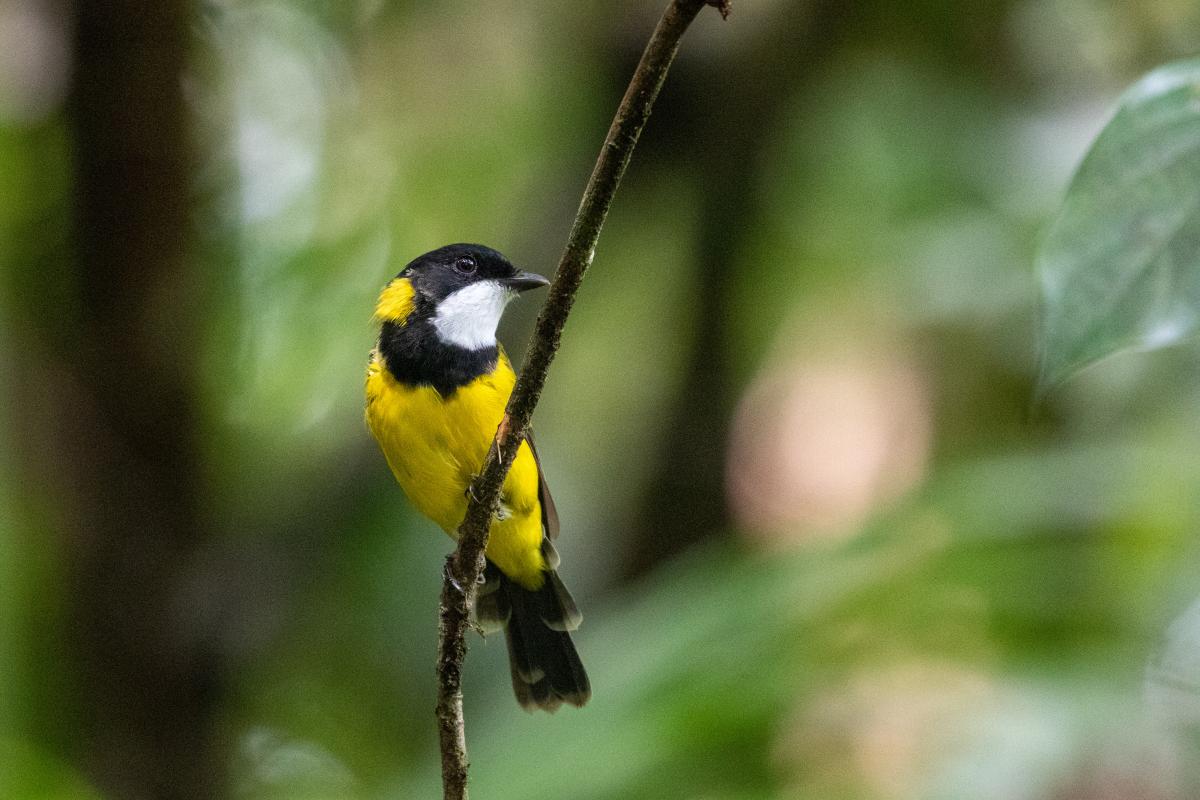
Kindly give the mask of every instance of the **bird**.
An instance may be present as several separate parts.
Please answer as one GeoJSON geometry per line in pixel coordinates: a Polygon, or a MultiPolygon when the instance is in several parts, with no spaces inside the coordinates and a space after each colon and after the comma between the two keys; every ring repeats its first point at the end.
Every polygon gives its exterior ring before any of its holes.
{"type": "MultiPolygon", "coordinates": [[[[365,383],[365,417],[393,474],[412,506],[454,538],[466,511],[471,482],[482,467],[516,380],[510,360],[495,336],[505,306],[520,293],[550,284],[545,277],[518,269],[502,254],[484,245],[461,243],[438,248],[412,260],[380,292],[373,315],[380,325],[376,347],[370,352],[365,383]]],[[[499,509],[491,523],[484,570],[473,607],[474,620],[484,634],[504,630],[514,693],[522,709],[555,711],[563,704],[582,707],[591,696],[590,682],[570,634],[583,619],[574,600],[558,575],[560,559],[553,543],[559,532],[558,516],[531,435],[520,446],[503,486],[499,509]]]]}

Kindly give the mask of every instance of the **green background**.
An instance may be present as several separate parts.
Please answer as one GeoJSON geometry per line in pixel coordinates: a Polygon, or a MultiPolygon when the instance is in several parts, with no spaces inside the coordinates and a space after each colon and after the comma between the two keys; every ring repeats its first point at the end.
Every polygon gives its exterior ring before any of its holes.
{"type": "MultiPolygon", "coordinates": [[[[1035,402],[1039,303],[1033,256],[1078,164],[1130,83],[1155,66],[1200,50],[1200,10],[1177,0],[863,3],[737,0],[729,21],[705,11],[688,35],[614,205],[533,423],[562,521],[562,572],[586,615],[577,641],[595,690],[586,709],[527,716],[512,700],[502,642],[472,635],[464,688],[474,795],[483,798],[705,798],[1070,800],[1196,797],[1200,706],[1200,434],[1195,346],[1107,359],[1035,402]]],[[[447,539],[410,511],[363,424],[361,391],[375,294],[413,256],[451,241],[483,241],[533,272],[552,270],[609,119],[660,9],[658,2],[225,2],[187,7],[188,62],[179,82],[190,149],[182,284],[152,303],[191,333],[182,352],[157,339],[192,398],[196,542],[181,553],[157,553],[138,569],[167,579],[150,653],[203,642],[203,725],[186,725],[185,746],[209,753],[213,786],[157,773],[158,795],[252,798],[417,798],[440,791],[433,715],[436,606],[447,539]]],[[[76,554],[87,522],[58,473],[92,445],[71,426],[92,426],[71,327],[88,264],[74,217],[80,177],[69,17],[61,6],[27,1],[0,7],[7,55],[0,59],[0,797],[132,797],[112,775],[164,770],[173,757],[150,746],[145,767],[124,760],[124,727],[95,728],[87,662],[77,658],[79,611],[90,603],[76,554]]],[[[542,295],[512,305],[500,335],[518,361],[542,295]]]]}

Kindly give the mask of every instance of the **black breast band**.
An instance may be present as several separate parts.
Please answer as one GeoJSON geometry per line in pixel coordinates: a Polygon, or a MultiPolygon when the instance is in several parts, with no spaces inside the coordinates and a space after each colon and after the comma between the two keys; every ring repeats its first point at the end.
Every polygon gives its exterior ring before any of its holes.
{"type": "Polygon", "coordinates": [[[457,389],[496,369],[499,348],[495,345],[477,350],[471,350],[443,342],[428,319],[412,319],[403,326],[393,322],[384,322],[381,328],[378,349],[390,374],[399,382],[410,385],[428,385],[447,398],[457,389]]]}

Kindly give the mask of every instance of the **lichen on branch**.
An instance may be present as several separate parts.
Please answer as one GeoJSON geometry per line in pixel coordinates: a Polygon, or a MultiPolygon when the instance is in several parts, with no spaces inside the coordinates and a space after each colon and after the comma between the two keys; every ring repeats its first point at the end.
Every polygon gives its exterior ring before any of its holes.
{"type": "Polygon", "coordinates": [[[726,18],[731,0],[672,0],[651,36],[610,127],[587,186],[534,331],[522,369],[482,469],[472,484],[467,512],[458,530],[458,547],[447,560],[440,604],[437,715],[441,748],[444,797],[448,800],[462,800],[467,797],[467,763],[461,685],[462,667],[466,652],[465,636],[474,589],[483,571],[490,522],[498,507],[502,485],[525,435],[561,338],[562,331],[583,278],[592,261],[599,235],[613,198],[685,31],[705,5],[716,7],[726,18]]]}

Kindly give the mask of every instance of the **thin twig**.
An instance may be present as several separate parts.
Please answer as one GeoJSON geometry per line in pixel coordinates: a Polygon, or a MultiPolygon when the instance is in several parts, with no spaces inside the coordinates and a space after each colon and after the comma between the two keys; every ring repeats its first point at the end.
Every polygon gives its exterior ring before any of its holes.
{"type": "Polygon", "coordinates": [[[672,0],[650,39],[615,116],[587,186],[547,298],[538,318],[523,368],[480,474],[473,483],[467,512],[458,532],[458,548],[447,560],[440,607],[438,666],[439,688],[436,712],[439,727],[445,800],[464,800],[467,796],[467,764],[461,684],[469,606],[483,568],[490,522],[498,507],[502,485],[525,434],[579,286],[593,258],[599,234],[617,188],[686,29],[705,5],[715,6],[725,17],[729,10],[729,0],[672,0]]]}

